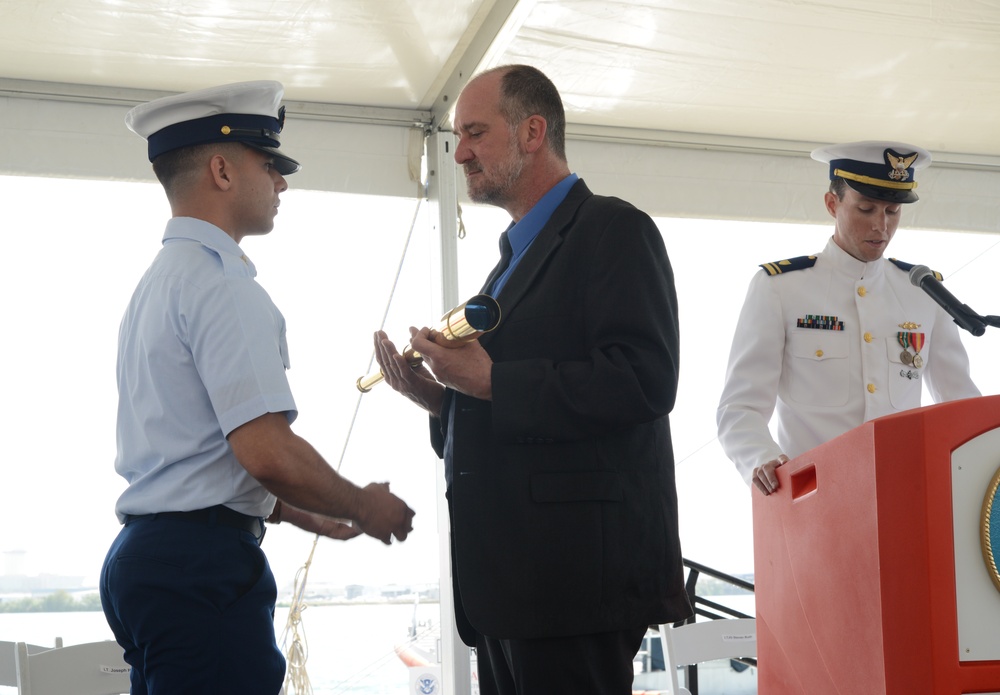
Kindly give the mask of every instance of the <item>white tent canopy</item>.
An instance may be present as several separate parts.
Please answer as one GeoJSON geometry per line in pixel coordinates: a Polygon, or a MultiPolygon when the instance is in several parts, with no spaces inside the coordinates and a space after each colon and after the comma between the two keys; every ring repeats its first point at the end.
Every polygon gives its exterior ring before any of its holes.
{"type": "MultiPolygon", "coordinates": [[[[995,233],[1000,217],[1000,131],[994,122],[1000,110],[1000,3],[992,0],[644,0],[243,0],[36,0],[0,0],[4,19],[0,24],[0,175],[152,181],[144,142],[124,127],[124,114],[134,105],[158,96],[241,80],[274,79],[284,83],[287,119],[281,147],[304,165],[289,182],[294,189],[415,198],[428,186],[430,201],[440,203],[441,269],[456,264],[454,198],[464,195],[449,154],[449,110],[467,79],[485,66],[528,62],[548,74],[559,89],[567,107],[569,164],[597,193],[621,196],[654,216],[778,222],[830,222],[819,201],[827,183],[823,167],[809,159],[810,150],[825,143],[877,139],[911,142],[931,150],[936,162],[919,176],[921,203],[907,207],[905,227],[995,233]]],[[[467,656],[446,633],[447,684],[467,683],[467,656]]],[[[456,301],[455,281],[443,272],[443,305],[456,301]]],[[[706,339],[728,344],[726,329],[706,339]]],[[[699,255],[715,251],[708,239],[699,255]]]]}
{"type": "Polygon", "coordinates": [[[159,95],[245,79],[277,79],[285,84],[289,116],[282,146],[305,164],[294,183],[297,188],[402,196],[415,195],[413,127],[424,133],[449,128],[448,111],[466,78],[483,66],[526,61],[551,75],[567,105],[570,165],[598,191],[624,196],[653,215],[799,222],[826,221],[814,200],[824,184],[807,152],[827,142],[883,138],[918,143],[935,153],[935,165],[921,175],[920,192],[933,192],[907,216],[909,227],[980,231],[996,229],[1000,141],[994,121],[1000,106],[1000,6],[978,0],[887,0],[880,2],[662,0],[640,3],[583,0],[300,0],[230,3],[189,2],[166,5],[148,0],[50,0],[40,3],[8,3],[0,37],[0,113],[7,131],[0,147],[1,173],[142,180],[151,177],[141,142],[121,124],[129,106],[159,95]]]}

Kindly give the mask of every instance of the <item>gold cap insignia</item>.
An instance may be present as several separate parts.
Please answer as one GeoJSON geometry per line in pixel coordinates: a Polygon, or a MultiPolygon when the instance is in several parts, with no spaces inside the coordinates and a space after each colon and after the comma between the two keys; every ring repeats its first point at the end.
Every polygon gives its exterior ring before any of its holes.
{"type": "Polygon", "coordinates": [[[890,179],[901,181],[906,181],[909,177],[908,169],[918,157],[917,153],[906,155],[898,155],[891,150],[887,149],[885,155],[892,168],[888,175],[890,179]]]}

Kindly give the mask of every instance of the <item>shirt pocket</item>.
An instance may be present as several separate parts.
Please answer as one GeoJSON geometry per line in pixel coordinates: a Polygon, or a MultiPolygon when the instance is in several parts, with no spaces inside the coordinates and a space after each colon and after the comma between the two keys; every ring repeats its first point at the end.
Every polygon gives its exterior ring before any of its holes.
{"type": "MultiPolygon", "coordinates": [[[[923,370],[904,363],[900,358],[903,348],[895,337],[886,339],[888,370],[887,378],[888,382],[889,402],[894,410],[902,410],[916,408],[921,405],[921,385],[923,370]]],[[[920,354],[925,366],[929,350],[925,344],[920,354]]]]}
{"type": "Polygon", "coordinates": [[[784,390],[792,401],[809,406],[844,406],[848,401],[850,391],[849,368],[849,337],[845,332],[813,329],[794,330],[789,335],[786,348],[789,362],[782,376],[785,386],[784,390]]]}

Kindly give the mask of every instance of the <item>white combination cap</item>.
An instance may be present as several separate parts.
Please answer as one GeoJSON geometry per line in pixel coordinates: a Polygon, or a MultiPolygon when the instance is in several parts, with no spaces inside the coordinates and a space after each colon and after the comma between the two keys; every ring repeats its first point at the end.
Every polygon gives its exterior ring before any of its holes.
{"type": "Polygon", "coordinates": [[[828,146],[814,150],[811,154],[812,158],[830,164],[830,179],[844,178],[849,186],[865,196],[897,203],[909,203],[917,201],[915,172],[929,166],[932,160],[931,154],[925,149],[905,143],[888,141],[863,141],[828,146]]]}
{"type": "Polygon", "coordinates": [[[128,128],[148,141],[148,157],[151,162],[163,153],[183,147],[216,142],[239,142],[274,156],[276,169],[284,176],[300,170],[300,163],[279,151],[280,143],[279,135],[284,124],[283,85],[276,81],[251,81],[224,85],[170,96],[136,106],[127,113],[125,121],[128,128]]]}

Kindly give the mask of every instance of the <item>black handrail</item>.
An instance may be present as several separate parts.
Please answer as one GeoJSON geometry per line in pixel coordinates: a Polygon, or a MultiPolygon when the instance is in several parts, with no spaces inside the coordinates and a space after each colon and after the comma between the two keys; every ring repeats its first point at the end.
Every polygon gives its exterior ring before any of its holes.
{"type": "MultiPolygon", "coordinates": [[[[741,579],[687,559],[683,559],[683,563],[689,570],[685,586],[691,604],[694,610],[694,615],[683,621],[677,622],[676,626],[695,622],[698,615],[712,619],[743,618],[755,618],[697,595],[696,588],[697,582],[701,574],[709,576],[750,592],[754,592],[754,584],[741,579]]],[[[698,695],[697,664],[685,665],[685,680],[687,689],[694,695],[698,695]]],[[[754,658],[741,658],[730,659],[756,668],[758,661],[754,658]]]]}
{"type": "Polygon", "coordinates": [[[750,582],[714,569],[688,559],[683,559],[683,565],[694,571],[729,583],[739,588],[754,592],[755,588],[754,584],[750,582]]]}

